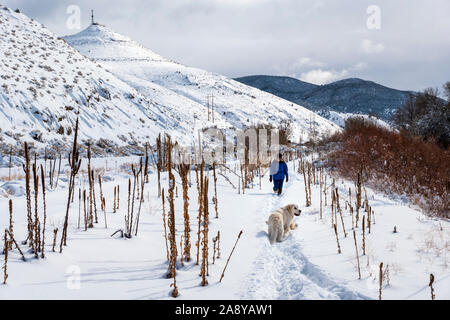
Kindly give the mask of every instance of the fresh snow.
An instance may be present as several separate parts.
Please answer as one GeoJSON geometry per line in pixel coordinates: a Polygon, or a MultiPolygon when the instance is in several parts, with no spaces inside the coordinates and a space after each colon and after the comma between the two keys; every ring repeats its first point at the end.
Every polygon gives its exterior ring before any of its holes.
{"type": "MultiPolygon", "coordinates": [[[[304,177],[294,171],[294,164],[290,163],[291,178],[281,198],[273,194],[267,176],[263,178],[261,191],[257,179],[252,189],[247,189],[245,195],[239,194],[222,176],[218,176],[219,219],[215,219],[214,205],[210,202],[210,243],[220,229],[221,235],[221,258],[209,267],[209,287],[200,287],[199,267],[195,265],[196,220],[198,207],[194,172],[191,172],[190,204],[192,253],[193,260],[177,270],[177,282],[182,299],[378,299],[378,264],[389,265],[391,283],[383,288],[383,299],[430,299],[428,284],[430,272],[436,276],[435,291],[437,299],[449,299],[450,273],[448,269],[448,247],[450,226],[447,221],[428,218],[405,203],[387,198],[368,189],[369,204],[374,208],[376,222],[367,238],[367,256],[361,256],[361,228],[356,228],[360,257],[362,280],[357,279],[355,250],[351,226],[351,218],[346,209],[344,219],[349,238],[345,238],[339,223],[338,228],[343,254],[337,254],[336,240],[330,221],[330,198],[324,210],[323,220],[319,219],[319,186],[313,186],[312,207],[304,208],[304,177]],[[298,226],[283,242],[270,246],[265,222],[274,209],[290,203],[299,203],[303,213],[295,220],[298,226]],[[243,233],[222,282],[218,282],[228,256],[241,229],[243,233]],[[395,225],[399,233],[392,233],[395,225]]],[[[106,198],[108,229],[104,227],[103,213],[99,210],[99,223],[86,232],[78,229],[78,187],[87,188],[86,172],[82,173],[71,209],[68,243],[62,254],[51,252],[52,232],[54,227],[62,228],[67,192],[65,174],[61,174],[58,190],[47,192],[48,223],[46,234],[46,258],[37,260],[28,251],[26,263],[21,260],[17,250],[11,251],[8,266],[8,284],[0,287],[0,299],[171,299],[169,286],[172,281],[164,278],[168,266],[163,235],[161,200],[157,196],[156,174],[152,173],[145,189],[145,197],[138,236],[129,240],[109,237],[112,233],[122,227],[126,210],[126,191],[129,163],[138,158],[93,159],[93,167],[104,171],[103,189],[106,198]],[[112,213],[113,187],[120,184],[120,209],[117,214],[112,213]]],[[[14,197],[14,233],[17,240],[24,240],[26,232],[26,204],[24,196],[14,197]]],[[[177,223],[177,243],[183,231],[182,198],[177,198],[175,204],[177,223]]],[[[338,179],[335,184],[340,190],[342,207],[351,183],[338,179]]],[[[0,226],[6,228],[9,223],[7,214],[0,216],[0,226]]],[[[1,198],[0,206],[6,213],[9,199],[1,198]]],[[[236,175],[222,170],[236,186],[236,175]]],[[[167,174],[162,175],[162,186],[167,189],[167,174]]],[[[178,194],[182,193],[177,176],[178,194]]],[[[7,174],[7,169],[0,169],[3,176],[7,174]]],[[[16,168],[12,171],[18,174],[20,168],[16,168]]],[[[214,193],[210,187],[210,200],[214,193]]],[[[24,181],[14,182],[24,186],[24,181]]],[[[212,260],[212,244],[209,254],[212,260]]],[[[42,211],[40,198],[39,203],[41,216],[42,211]]]]}

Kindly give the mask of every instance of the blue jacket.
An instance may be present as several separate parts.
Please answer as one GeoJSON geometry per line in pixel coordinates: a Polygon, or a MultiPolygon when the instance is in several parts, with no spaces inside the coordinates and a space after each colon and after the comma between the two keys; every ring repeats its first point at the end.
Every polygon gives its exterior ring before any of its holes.
{"type": "Polygon", "coordinates": [[[286,178],[288,178],[288,168],[287,164],[283,161],[279,162],[276,162],[272,163],[271,168],[271,175],[274,181],[275,180],[283,180],[286,178]],[[276,173],[274,174],[272,173],[274,173],[276,169],[278,169],[276,173]]]}

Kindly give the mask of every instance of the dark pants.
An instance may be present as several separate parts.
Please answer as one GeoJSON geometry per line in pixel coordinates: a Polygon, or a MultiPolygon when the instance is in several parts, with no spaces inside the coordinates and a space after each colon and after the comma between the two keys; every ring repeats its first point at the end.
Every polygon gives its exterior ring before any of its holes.
{"type": "Polygon", "coordinates": [[[281,195],[283,186],[284,180],[284,179],[282,180],[273,180],[274,184],[274,189],[275,193],[277,190],[279,195],[280,193],[281,195]]]}

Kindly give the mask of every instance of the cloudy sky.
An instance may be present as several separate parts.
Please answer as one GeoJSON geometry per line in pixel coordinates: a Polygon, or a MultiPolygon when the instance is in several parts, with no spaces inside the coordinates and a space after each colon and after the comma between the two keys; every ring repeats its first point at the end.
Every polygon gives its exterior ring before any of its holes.
{"type": "Polygon", "coordinates": [[[90,10],[94,8],[97,21],[139,42],[158,53],[181,63],[233,77],[257,74],[284,75],[319,84],[331,82],[342,78],[357,77],[377,82],[394,88],[418,90],[431,86],[437,87],[450,80],[450,0],[423,1],[419,0],[352,0],[148,0],[38,0],[3,0],[2,4],[19,9],[24,13],[41,22],[59,35],[66,35],[80,31],[73,22],[74,13],[72,4],[80,8],[81,28],[88,27],[90,20],[90,10]]]}

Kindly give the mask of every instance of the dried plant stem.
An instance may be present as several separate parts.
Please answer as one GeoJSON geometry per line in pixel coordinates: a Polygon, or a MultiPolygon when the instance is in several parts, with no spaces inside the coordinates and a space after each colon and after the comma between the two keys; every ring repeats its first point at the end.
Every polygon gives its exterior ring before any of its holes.
{"type": "Polygon", "coordinates": [[[71,154],[68,158],[70,167],[71,168],[69,182],[69,188],[68,197],[64,222],[61,240],[60,245],[60,253],[62,253],[63,245],[67,245],[67,233],[69,213],[72,194],[74,191],[75,179],[81,165],[81,159],[79,159],[79,153],[77,143],[79,123],[79,118],[77,118],[76,123],[74,136],[73,149],[71,154]]]}
{"type": "Polygon", "coordinates": [[[226,264],[224,268],[219,282],[222,282],[223,277],[224,279],[225,272],[226,270],[233,253],[236,247],[239,240],[243,233],[243,231],[240,231],[240,232],[233,248],[227,260],[226,264]]]}
{"type": "Polygon", "coordinates": [[[15,245],[22,257],[22,260],[25,261],[26,261],[26,259],[22,251],[14,238],[13,234],[8,230],[5,230],[8,232],[9,236],[11,242],[15,244],[15,245]]]}
{"type": "Polygon", "coordinates": [[[204,286],[208,285],[208,281],[206,277],[208,276],[208,247],[209,225],[209,217],[208,194],[208,188],[209,182],[206,176],[203,186],[203,202],[204,200],[203,209],[203,230],[202,257],[201,272],[202,280],[201,285],[204,286]]]}
{"type": "Polygon", "coordinates": [[[430,280],[429,285],[431,292],[431,300],[435,300],[435,296],[433,284],[434,284],[435,278],[433,274],[430,274],[430,280]]]}
{"type": "Polygon", "coordinates": [[[57,238],[58,228],[55,228],[53,231],[54,238],[53,239],[53,244],[52,251],[55,252],[56,242],[57,238]]]}
{"type": "Polygon", "coordinates": [[[4,277],[3,284],[6,284],[8,276],[7,269],[8,258],[9,244],[7,236],[7,230],[5,230],[4,235],[4,264],[3,268],[4,272],[4,277]]]}
{"type": "Polygon", "coordinates": [[[28,220],[27,229],[28,233],[27,240],[25,240],[25,242],[30,241],[30,245],[32,248],[33,244],[33,229],[31,202],[30,178],[30,160],[28,144],[25,141],[24,145],[25,157],[25,164],[23,165],[23,169],[25,173],[26,194],[27,210],[27,222],[28,220]]]}
{"type": "Polygon", "coordinates": [[[40,242],[39,238],[40,236],[38,230],[39,226],[38,207],[38,189],[39,183],[37,173],[37,168],[35,162],[32,167],[33,169],[33,175],[34,197],[34,204],[35,208],[34,213],[34,224],[33,222],[34,230],[34,241],[33,250],[36,258],[40,257],[39,256],[39,250],[40,242]]]}
{"type": "Polygon", "coordinates": [[[214,202],[215,206],[216,219],[219,218],[218,205],[217,185],[216,165],[215,162],[214,164],[213,162],[213,178],[214,182],[215,204],[214,202]]]}
{"type": "Polygon", "coordinates": [[[189,204],[189,199],[188,192],[189,188],[188,181],[188,174],[190,170],[190,165],[182,163],[178,167],[178,169],[182,183],[183,194],[183,198],[184,228],[184,251],[182,251],[182,258],[189,262],[191,259],[191,255],[190,251],[191,247],[190,236],[190,227],[189,204]]]}
{"type": "Polygon", "coordinates": [[[365,217],[363,214],[362,225],[362,234],[363,238],[362,243],[363,255],[366,255],[366,247],[365,230],[365,217]]]}
{"type": "Polygon", "coordinates": [[[358,279],[361,279],[361,275],[360,266],[359,256],[356,237],[356,232],[357,231],[353,230],[354,239],[356,255],[357,263],[358,275],[358,279]]]}
{"type": "Polygon", "coordinates": [[[12,235],[13,233],[13,203],[11,198],[9,201],[9,231],[12,235]]]}
{"type": "Polygon", "coordinates": [[[177,249],[176,238],[175,215],[174,197],[175,181],[175,177],[172,171],[172,145],[170,137],[167,137],[167,148],[168,164],[169,186],[169,208],[168,221],[169,233],[170,253],[169,268],[167,276],[169,278],[173,278],[173,285],[172,297],[176,298],[179,294],[178,289],[176,283],[176,271],[177,249]]]}
{"type": "Polygon", "coordinates": [[[41,258],[45,258],[45,252],[44,254],[45,248],[45,234],[46,228],[47,212],[46,197],[45,178],[45,171],[41,164],[41,171],[42,185],[43,205],[43,216],[44,214],[42,237],[42,247],[41,258]]]}
{"type": "Polygon", "coordinates": [[[333,225],[333,227],[335,232],[337,244],[338,249],[338,253],[340,254],[342,253],[339,240],[337,229],[337,226],[335,222],[333,225]]]}
{"type": "Polygon", "coordinates": [[[379,268],[379,300],[382,300],[382,294],[383,278],[383,264],[381,261],[379,268]]]}
{"type": "Polygon", "coordinates": [[[165,240],[166,252],[167,259],[169,262],[170,257],[169,253],[168,244],[167,225],[166,221],[165,204],[165,191],[163,187],[162,192],[162,213],[164,229],[164,236],[165,240]]]}
{"type": "Polygon", "coordinates": [[[200,170],[196,169],[197,182],[198,200],[199,205],[198,216],[198,225],[197,240],[196,244],[197,250],[196,260],[196,264],[199,265],[200,261],[200,253],[201,231],[202,215],[203,211],[203,201],[202,197],[203,191],[203,175],[204,163],[203,160],[200,166],[200,170]]]}

